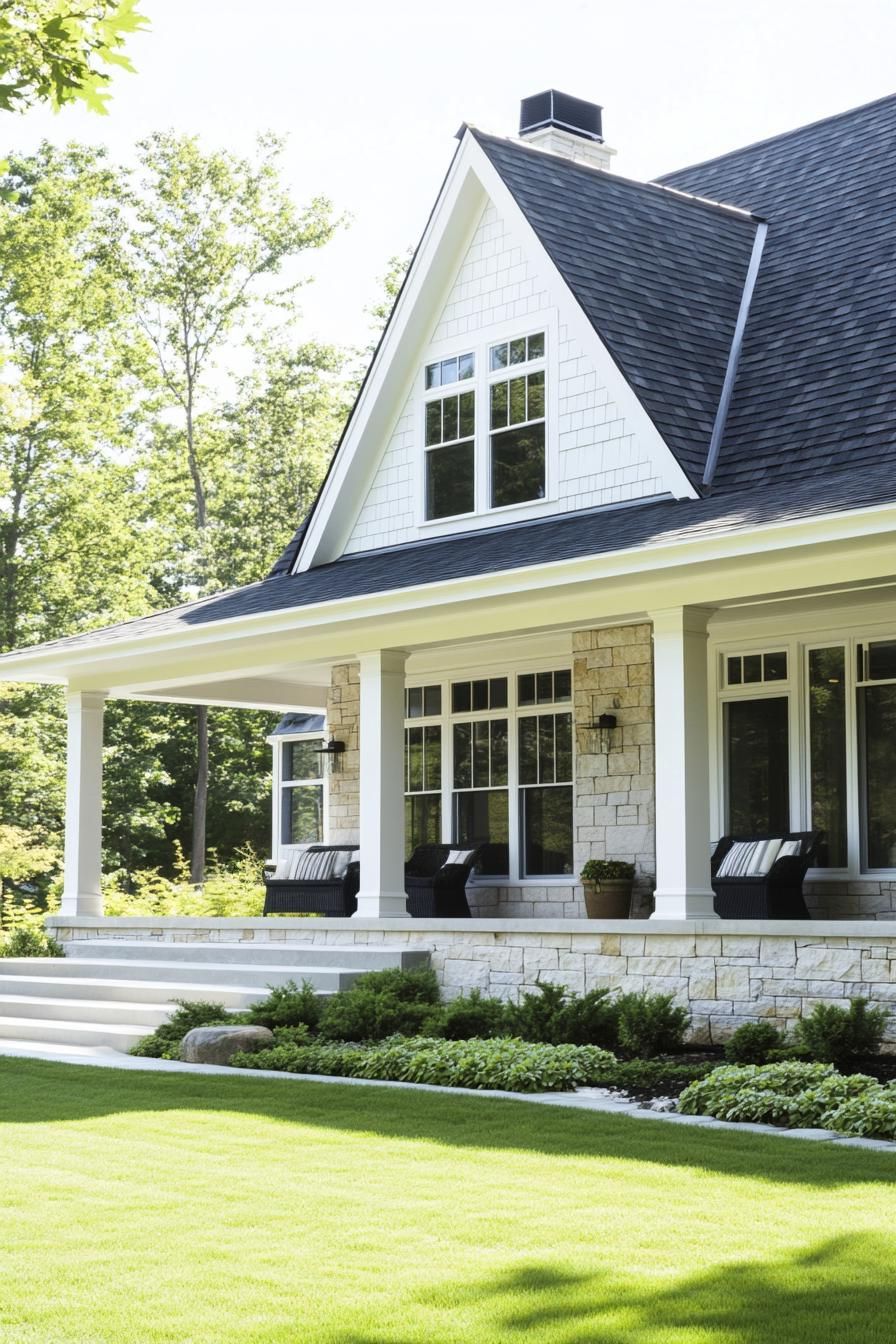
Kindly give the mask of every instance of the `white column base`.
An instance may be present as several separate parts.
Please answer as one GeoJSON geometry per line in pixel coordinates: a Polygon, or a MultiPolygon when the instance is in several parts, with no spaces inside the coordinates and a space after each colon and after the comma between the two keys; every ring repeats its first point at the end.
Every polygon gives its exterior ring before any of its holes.
{"type": "Polygon", "coordinates": [[[715,920],[720,919],[713,907],[714,895],[713,890],[707,891],[656,891],[654,895],[655,907],[651,918],[670,920],[715,920]]]}
{"type": "Polygon", "coordinates": [[[357,899],[358,907],[353,917],[374,919],[387,918],[411,918],[407,908],[407,894],[402,892],[359,892],[357,899]]]}
{"type": "Polygon", "coordinates": [[[102,896],[95,893],[80,893],[76,895],[63,894],[58,914],[67,917],[79,916],[100,917],[104,914],[102,896]]]}

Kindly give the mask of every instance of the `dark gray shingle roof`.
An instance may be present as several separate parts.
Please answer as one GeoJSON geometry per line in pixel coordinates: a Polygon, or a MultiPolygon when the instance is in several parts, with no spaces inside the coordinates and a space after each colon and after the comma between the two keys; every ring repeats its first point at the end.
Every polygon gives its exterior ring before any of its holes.
{"type": "Polygon", "coordinates": [[[896,95],[661,178],[664,183],[740,205],[768,218],[769,230],[745,336],[742,356],[716,478],[717,489],[738,488],[748,482],[789,477],[798,489],[821,472],[896,461],[896,95]]]}
{"type": "Polygon", "coordinates": [[[472,132],[503,179],[613,357],[691,480],[698,485],[704,468],[756,230],[756,221],[740,212],[685,197],[652,184],[636,183],[519,143],[472,132]]]}

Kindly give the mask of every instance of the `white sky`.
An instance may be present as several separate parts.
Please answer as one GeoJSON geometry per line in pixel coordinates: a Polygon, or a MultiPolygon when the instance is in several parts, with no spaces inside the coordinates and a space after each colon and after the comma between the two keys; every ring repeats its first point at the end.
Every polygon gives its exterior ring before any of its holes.
{"type": "Polygon", "coordinates": [[[286,175],[298,201],[322,193],[354,217],[352,227],[312,262],[317,282],[304,293],[305,334],[343,343],[365,341],[367,321],[362,309],[374,298],[388,257],[417,241],[454,148],[454,133],[463,119],[500,134],[516,133],[520,98],[551,86],[604,105],[604,136],[619,151],[613,168],[643,179],[896,91],[896,3],[892,0],[661,0],[566,0],[455,0],[430,4],[405,0],[182,0],[141,0],[153,28],[130,43],[138,74],[116,76],[110,117],[99,118],[72,108],[57,116],[40,109],[23,117],[2,114],[0,152],[31,150],[42,137],[102,142],[126,159],[135,141],[155,128],[198,133],[207,143],[245,152],[262,129],[289,134],[286,175]]]}

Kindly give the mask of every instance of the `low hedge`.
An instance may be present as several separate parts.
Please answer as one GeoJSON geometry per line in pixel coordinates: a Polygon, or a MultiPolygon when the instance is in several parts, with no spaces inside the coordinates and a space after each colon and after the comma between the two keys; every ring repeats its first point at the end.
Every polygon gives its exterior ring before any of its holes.
{"type": "Polygon", "coordinates": [[[896,1084],[883,1085],[865,1074],[839,1074],[832,1065],[791,1061],[761,1066],[723,1066],[686,1088],[678,1101],[681,1113],[706,1115],[727,1121],[776,1124],[787,1127],[818,1127],[848,1134],[896,1139],[896,1084]]]}
{"type": "Polygon", "coordinates": [[[511,1038],[452,1040],[429,1037],[394,1037],[378,1043],[319,1042],[305,1045],[277,1038],[275,1046],[253,1053],[242,1052],[231,1059],[233,1067],[434,1084],[451,1087],[503,1090],[522,1093],[571,1090],[580,1085],[596,1085],[609,1067],[617,1062],[612,1055],[596,1046],[546,1045],[511,1038]]]}

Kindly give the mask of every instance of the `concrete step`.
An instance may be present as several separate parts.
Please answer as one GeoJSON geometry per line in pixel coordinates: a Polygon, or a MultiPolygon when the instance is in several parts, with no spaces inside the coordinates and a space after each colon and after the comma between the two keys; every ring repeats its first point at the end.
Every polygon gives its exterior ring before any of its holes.
{"type": "Polygon", "coordinates": [[[308,944],[277,942],[273,943],[244,940],[228,942],[174,942],[112,938],[72,940],[66,944],[66,960],[128,960],[147,961],[157,959],[165,962],[184,961],[194,964],[208,962],[224,965],[231,963],[269,965],[297,968],[324,967],[349,967],[361,971],[400,967],[408,969],[429,964],[429,951],[411,950],[404,946],[353,944],[308,944]]]}
{"type": "Polygon", "coordinates": [[[0,975],[0,995],[36,996],[44,999],[103,1000],[107,1002],[132,1001],[137,997],[142,1004],[168,1006],[175,1000],[220,1002],[231,1011],[241,1011],[265,996],[265,987],[236,987],[226,984],[202,983],[102,977],[93,978],[81,975],[13,975],[0,975]]]}
{"type": "MultiPolygon", "coordinates": [[[[115,960],[108,958],[69,957],[53,959],[39,959],[40,974],[67,980],[82,976],[96,980],[108,978],[120,981],[129,980],[134,984],[143,981],[184,983],[189,981],[195,985],[218,986],[223,982],[234,988],[261,990],[293,980],[299,985],[307,979],[319,992],[334,991],[349,987],[365,970],[354,966],[306,966],[300,963],[281,965],[270,963],[191,963],[181,959],[169,962],[158,959],[139,961],[133,959],[115,960]]],[[[36,969],[37,959],[0,959],[0,991],[6,975],[25,973],[30,967],[36,969]]],[[[199,997],[211,997],[210,991],[199,997]]],[[[181,997],[173,991],[171,997],[181,997]]]]}
{"type": "Polygon", "coordinates": [[[145,1027],[116,1023],[99,1023],[88,1021],[73,1022],[64,1019],[43,1017],[37,1018],[8,1015],[0,1015],[0,1053],[2,1053],[4,1041],[16,1042],[35,1041],[43,1043],[99,1047],[108,1047],[125,1053],[147,1033],[145,1027]]]}
{"type": "Polygon", "coordinates": [[[40,997],[35,995],[0,993],[0,1017],[51,1019],[62,1022],[129,1025],[142,1028],[142,1035],[147,1034],[169,1019],[172,1005],[112,1000],[53,997],[40,997]]]}

